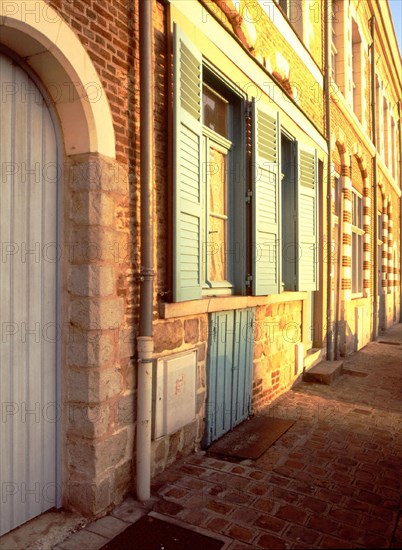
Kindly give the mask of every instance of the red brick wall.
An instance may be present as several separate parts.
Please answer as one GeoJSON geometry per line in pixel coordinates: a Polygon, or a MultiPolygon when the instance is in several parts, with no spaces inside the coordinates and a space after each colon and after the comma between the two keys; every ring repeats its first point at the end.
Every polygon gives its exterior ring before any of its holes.
{"type": "Polygon", "coordinates": [[[107,95],[112,112],[116,137],[116,151],[118,160],[125,163],[132,162],[134,158],[130,154],[139,134],[135,132],[133,110],[138,102],[134,101],[135,85],[134,73],[138,59],[138,50],[136,46],[138,37],[138,19],[135,14],[130,12],[130,2],[118,0],[112,2],[108,0],[47,0],[49,4],[57,10],[71,27],[79,38],[87,51],[98,73],[107,95]]]}

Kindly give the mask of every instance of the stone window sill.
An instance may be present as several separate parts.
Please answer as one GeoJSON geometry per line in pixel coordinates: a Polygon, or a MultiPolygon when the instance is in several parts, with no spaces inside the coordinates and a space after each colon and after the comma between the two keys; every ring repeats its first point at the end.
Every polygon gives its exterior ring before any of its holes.
{"type": "Polygon", "coordinates": [[[175,303],[161,303],[159,307],[160,318],[165,319],[170,319],[187,316],[231,310],[260,306],[293,301],[307,301],[307,292],[284,292],[279,294],[264,296],[237,296],[213,297],[207,297],[197,300],[175,303]]]}

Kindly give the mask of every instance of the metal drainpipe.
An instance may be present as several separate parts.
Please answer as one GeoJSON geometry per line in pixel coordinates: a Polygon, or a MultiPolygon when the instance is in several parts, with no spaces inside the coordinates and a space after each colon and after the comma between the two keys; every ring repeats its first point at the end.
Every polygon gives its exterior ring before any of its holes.
{"type": "MultiPolygon", "coordinates": [[[[342,290],[341,280],[342,274],[342,238],[344,223],[343,221],[344,217],[344,202],[343,191],[340,198],[340,206],[338,220],[338,244],[336,252],[337,263],[336,267],[337,273],[336,282],[337,280],[335,303],[335,329],[334,356],[335,360],[338,360],[340,355],[339,346],[339,333],[340,311],[340,294],[342,290]]],[[[343,182],[343,175],[340,181],[343,182]]],[[[341,319],[344,320],[344,314],[341,319]]]]}
{"type": "MultiPolygon", "coordinates": [[[[399,146],[399,181],[400,189],[402,186],[402,123],[401,119],[402,113],[402,105],[400,100],[398,103],[398,116],[399,146]]],[[[400,248],[400,309],[400,322],[402,322],[402,257],[401,246],[400,248]]],[[[399,246],[402,240],[402,195],[400,198],[400,233],[399,246]]]]}
{"type": "Polygon", "coordinates": [[[373,281],[373,339],[376,340],[378,335],[378,249],[377,241],[378,237],[378,221],[377,212],[378,208],[377,185],[377,150],[376,113],[376,97],[375,74],[375,17],[373,14],[370,20],[370,28],[372,41],[371,48],[371,94],[372,98],[371,102],[372,120],[372,129],[373,143],[375,147],[375,151],[373,159],[373,182],[372,186],[373,200],[373,232],[374,236],[373,259],[373,268],[374,272],[373,281]]]}
{"type": "MultiPolygon", "coordinates": [[[[325,55],[325,90],[326,112],[326,135],[328,150],[327,179],[327,257],[329,260],[332,256],[332,205],[331,180],[332,176],[331,137],[330,104],[330,92],[329,88],[330,78],[331,42],[330,29],[330,15],[332,12],[332,1],[328,0],[325,4],[326,11],[325,18],[325,42],[326,46],[325,55]]],[[[328,260],[327,265],[327,360],[331,361],[334,359],[333,338],[333,329],[332,322],[333,318],[332,305],[332,262],[328,260]]]]}
{"type": "Polygon", "coordinates": [[[152,58],[152,1],[147,1],[140,3],[139,14],[140,61],[140,145],[141,209],[141,249],[139,334],[137,339],[138,361],[136,456],[136,492],[138,500],[142,501],[150,499],[151,469],[151,431],[152,409],[152,367],[153,345],[153,281],[154,277],[153,262],[153,135],[153,81],[152,58]]]}

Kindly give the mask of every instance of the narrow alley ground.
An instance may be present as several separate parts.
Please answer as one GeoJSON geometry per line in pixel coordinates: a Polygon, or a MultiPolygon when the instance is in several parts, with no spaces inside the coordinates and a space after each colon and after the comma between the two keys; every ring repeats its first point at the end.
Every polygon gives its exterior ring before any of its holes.
{"type": "Polygon", "coordinates": [[[282,396],[263,412],[268,415],[298,420],[291,429],[257,461],[245,461],[235,464],[197,454],[172,467],[155,481],[154,490],[161,498],[155,507],[157,511],[243,542],[233,544],[230,549],[263,548],[377,548],[402,547],[402,522],[400,514],[402,474],[402,348],[401,328],[399,324],[381,337],[344,361],[344,375],[332,386],[302,383],[282,396]]]}

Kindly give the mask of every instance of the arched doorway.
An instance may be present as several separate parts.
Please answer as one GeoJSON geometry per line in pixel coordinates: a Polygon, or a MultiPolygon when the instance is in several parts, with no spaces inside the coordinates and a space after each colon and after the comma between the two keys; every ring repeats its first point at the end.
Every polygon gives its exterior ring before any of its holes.
{"type": "Polygon", "coordinates": [[[4,53],[0,52],[0,76],[2,95],[0,106],[0,162],[1,170],[0,215],[1,258],[0,267],[0,318],[1,322],[0,383],[2,418],[0,433],[0,476],[1,498],[0,535],[56,505],[58,472],[57,421],[59,417],[58,388],[58,273],[57,251],[59,214],[58,149],[57,132],[48,106],[37,86],[23,68],[4,53]]]}
{"type": "MultiPolygon", "coordinates": [[[[3,305],[6,321],[4,330],[15,334],[6,334],[10,345],[12,337],[18,344],[18,351],[12,350],[12,361],[18,361],[27,344],[29,364],[48,344],[50,351],[43,354],[42,369],[53,361],[51,355],[58,352],[60,385],[45,374],[43,381],[60,395],[56,413],[62,418],[58,445],[56,439],[54,398],[43,390],[39,399],[24,401],[41,378],[21,374],[11,361],[6,380],[3,373],[0,408],[11,418],[19,415],[24,425],[31,417],[39,426],[43,417],[50,434],[43,436],[28,428],[20,438],[20,452],[15,452],[17,441],[7,422],[0,423],[0,485],[2,491],[0,533],[7,531],[56,504],[94,515],[107,508],[115,497],[116,491],[104,492],[105,468],[100,474],[97,462],[101,442],[96,440],[96,420],[85,414],[100,394],[101,379],[94,376],[102,361],[100,353],[92,348],[93,336],[100,337],[109,327],[98,329],[97,322],[104,298],[95,292],[103,275],[100,267],[101,259],[85,255],[89,244],[102,252],[110,249],[104,243],[113,230],[100,209],[89,209],[88,205],[106,197],[109,202],[111,187],[128,190],[128,178],[117,162],[113,121],[107,97],[89,53],[74,31],[63,18],[63,6],[58,12],[43,0],[28,0],[9,13],[6,4],[0,2],[0,42],[6,57],[18,60],[10,65],[21,80],[13,81],[5,71],[2,103],[0,155],[9,155],[0,167],[0,180],[9,171],[8,178],[22,178],[7,208],[1,187],[1,227],[7,227],[7,238],[1,237],[9,268],[0,274],[2,293],[20,305],[21,315],[15,322],[10,313],[11,305],[3,305]],[[41,179],[46,189],[55,181],[49,145],[57,143],[53,155],[62,166],[56,200],[50,193],[36,196],[27,181],[41,179]],[[60,241],[60,277],[55,262],[55,238],[37,228],[53,224],[53,232],[60,241]],[[33,283],[38,275],[26,271],[32,262],[43,266],[43,283],[36,288],[33,283]],[[28,314],[22,307],[29,297],[31,309],[40,302],[40,314],[28,314]],[[32,455],[37,452],[35,445],[41,450],[44,444],[53,454],[42,452],[43,462],[33,460],[32,455]],[[59,323],[57,335],[46,315],[53,307],[53,314],[59,323]],[[31,115],[37,107],[35,97],[42,106],[42,117],[31,115]],[[43,97],[50,96],[51,107],[47,117],[43,97]],[[50,121],[54,109],[56,123],[51,137],[50,121]],[[11,141],[15,142],[13,151],[1,148],[11,141]],[[25,17],[27,12],[40,13],[40,17],[25,17]],[[57,202],[64,205],[57,220],[57,202]],[[36,106],[32,111],[26,111],[29,100],[36,106]],[[16,387],[21,392],[15,397],[9,392],[16,387]],[[25,476],[16,481],[19,467],[25,476]],[[6,96],[13,106],[6,111],[6,96]],[[39,338],[42,348],[33,348],[39,338]],[[21,248],[12,245],[19,238],[21,248]],[[5,125],[6,116],[14,117],[5,125]],[[51,348],[52,340],[57,340],[55,348],[51,348]],[[104,224],[103,231],[99,231],[100,221],[104,224]],[[62,474],[57,477],[59,462],[62,474]],[[73,285],[78,278],[81,286],[73,285]],[[57,291],[53,292],[54,277],[57,291]],[[39,119],[43,125],[38,132],[39,119]],[[55,463],[46,462],[49,456],[55,463]],[[86,391],[91,381],[91,392],[86,391]]],[[[101,262],[116,281],[118,267],[112,255],[101,262]]],[[[1,361],[10,353],[0,340],[1,361]]],[[[122,305],[116,291],[107,297],[122,305]]],[[[118,239],[119,247],[127,236],[118,239]]],[[[121,317],[122,309],[114,308],[121,317]]]]}

